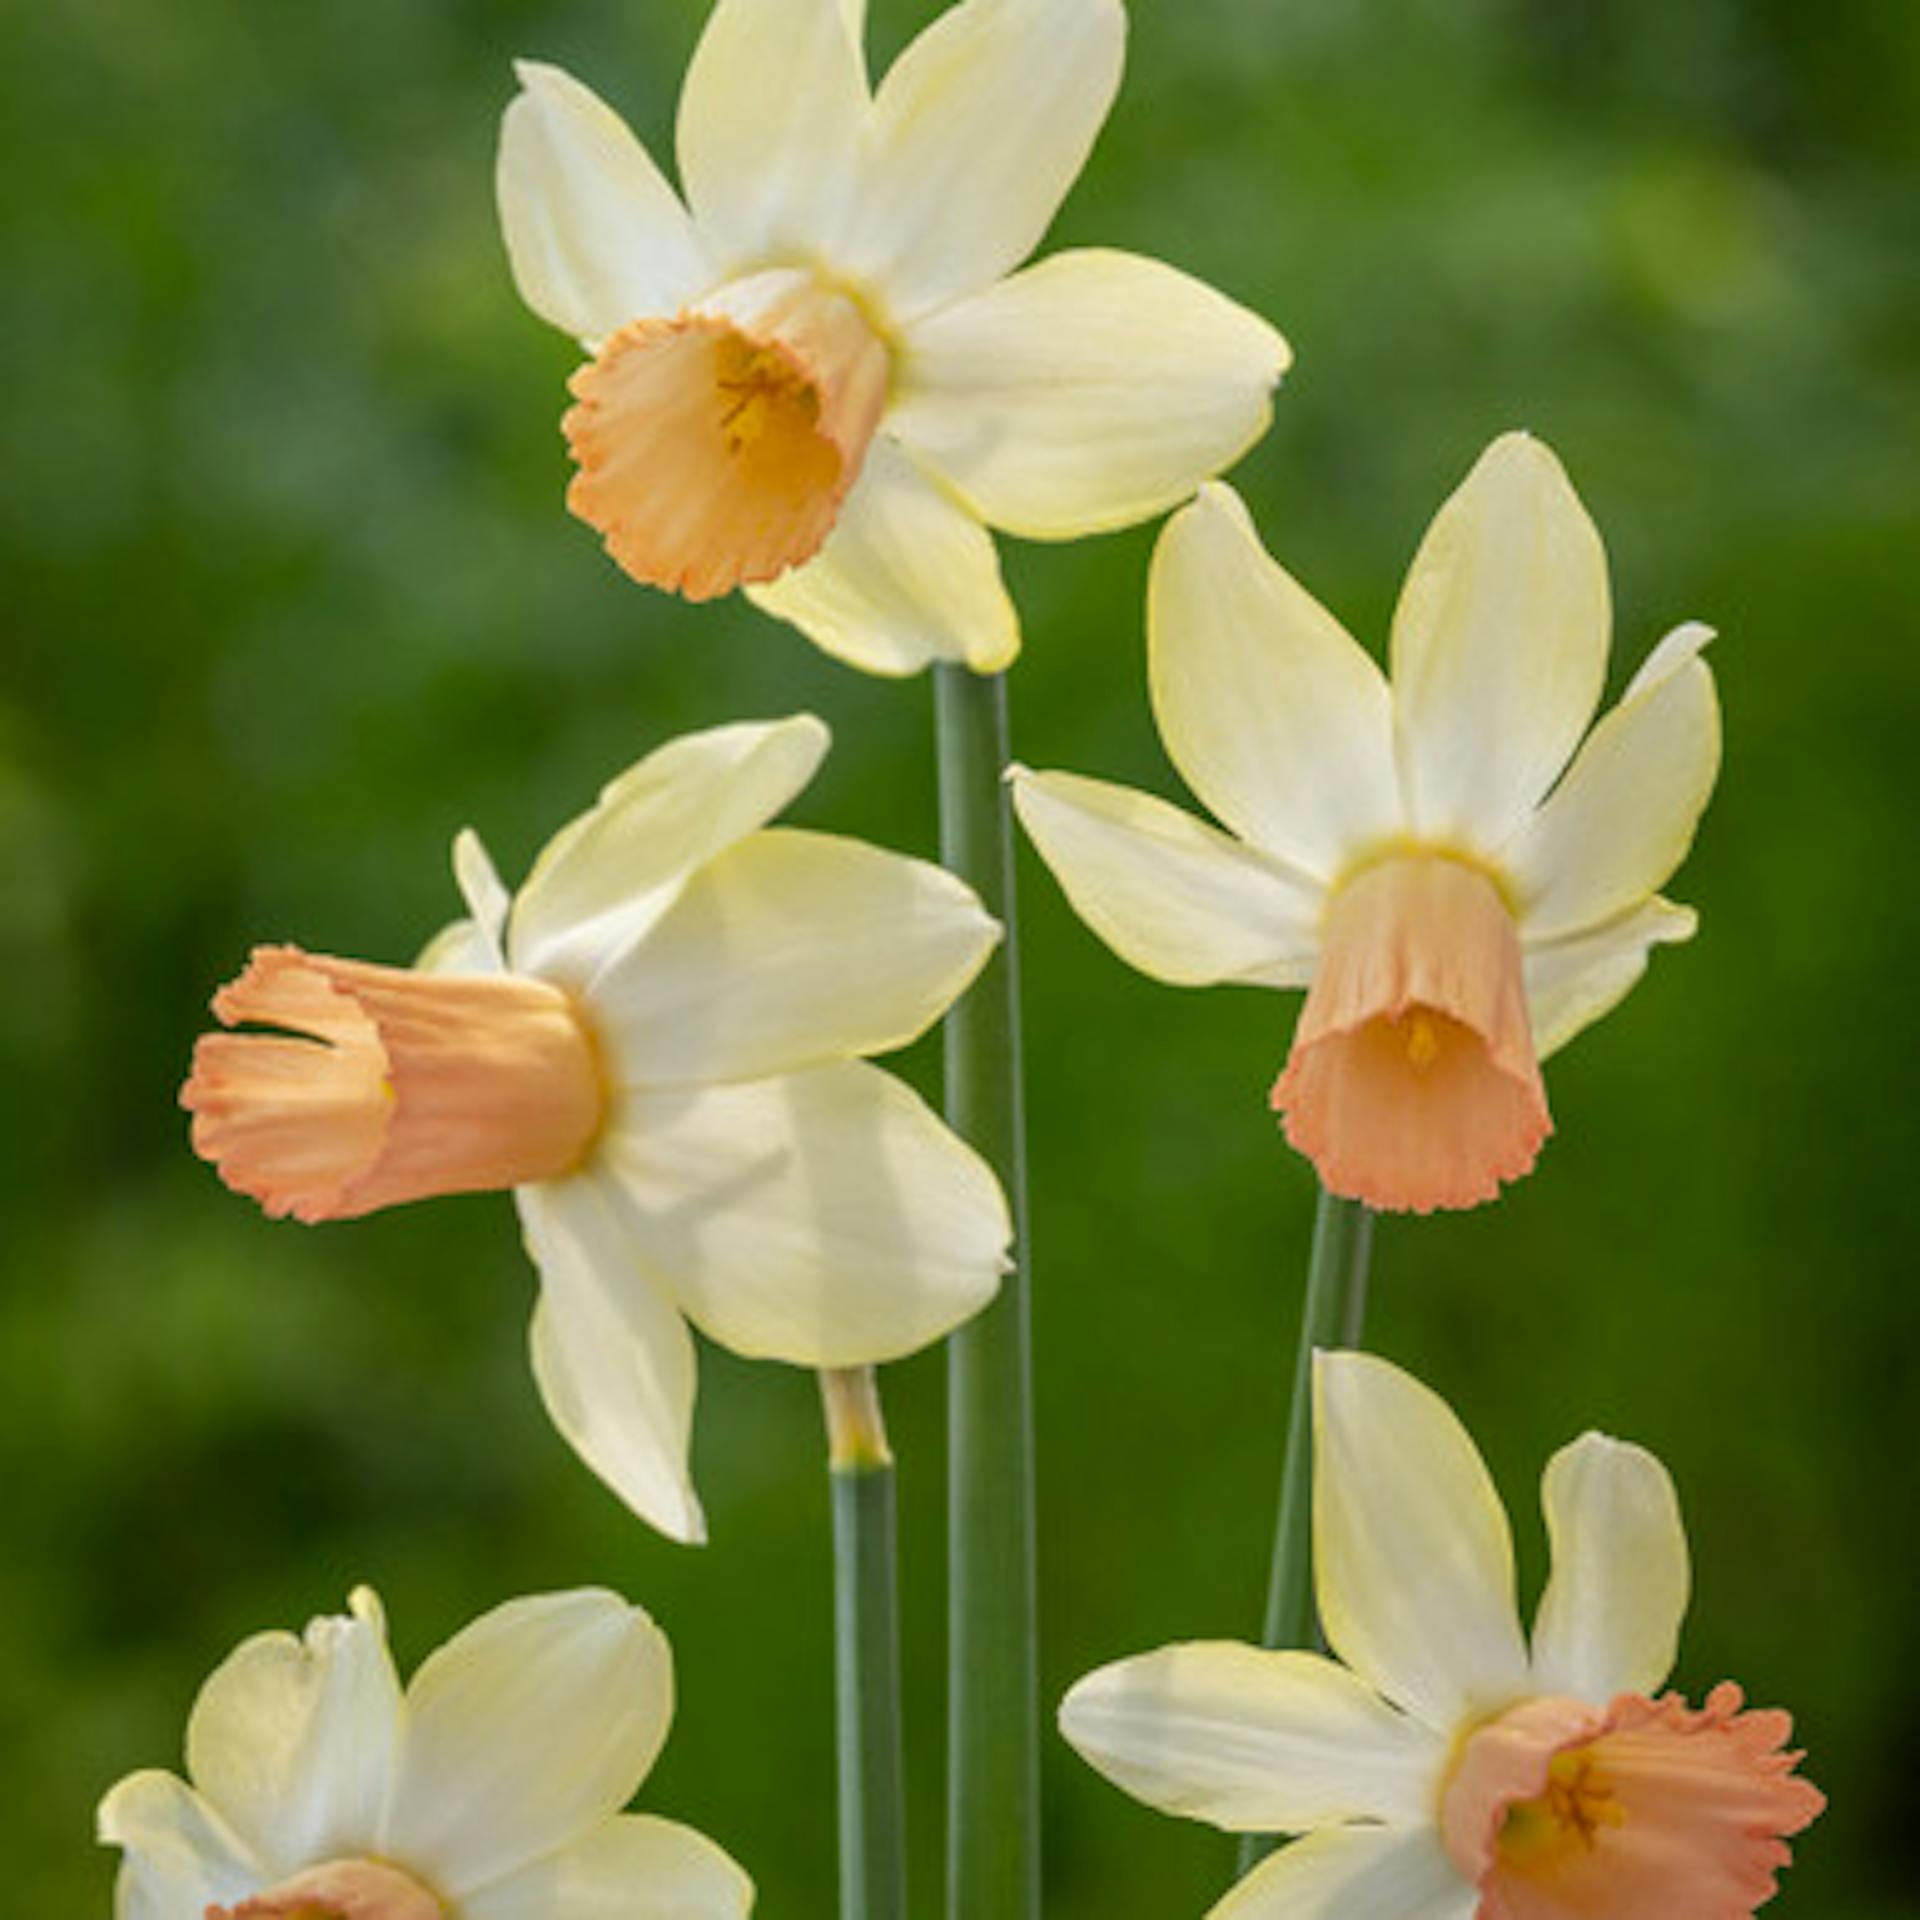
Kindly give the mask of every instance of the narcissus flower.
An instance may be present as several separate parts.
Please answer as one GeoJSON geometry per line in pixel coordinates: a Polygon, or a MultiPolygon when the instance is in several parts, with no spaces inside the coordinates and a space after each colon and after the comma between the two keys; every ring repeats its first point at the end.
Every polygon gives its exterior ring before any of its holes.
{"type": "Polygon", "coordinates": [[[1530,436],[1496,440],[1436,518],[1413,562],[1393,623],[1391,678],[1264,550],[1238,497],[1216,484],[1169,524],[1154,557],[1148,614],[1151,686],[1158,726],[1174,764],[1231,834],[1147,794],[1066,774],[1014,771],[1019,815],[1080,914],[1125,960],[1163,981],[1310,989],[1272,1105],[1329,1190],[1390,1210],[1471,1206],[1529,1170],[1551,1127],[1538,1062],[1614,1006],[1641,977],[1652,945],[1690,938],[1696,916],[1656,892],[1683,860],[1718,771],[1719,720],[1703,625],[1682,625],[1658,645],[1582,745],[1605,679],[1611,625],[1607,571],[1599,536],[1551,452],[1530,436]]]}
{"type": "Polygon", "coordinates": [[[113,1787],[99,1807],[100,1839],[124,1850],[116,1897],[117,1920],[604,1920],[742,1920],[754,1904],[752,1882],[723,1850],[687,1826],[621,1810],[654,1765],[674,1712],[669,1644],[645,1613],[605,1591],[585,1590],[516,1599],[479,1618],[427,1659],[403,1693],[388,1648],[380,1602],[364,1587],[351,1596],[349,1616],[314,1619],[302,1637],[275,1631],[246,1640],[204,1683],[186,1729],[187,1781],[161,1770],[138,1772],[113,1787]]]}
{"type": "Polygon", "coordinates": [[[427,1195],[512,1187],[543,1289],[532,1332],[533,1369],[554,1424],[633,1510],[678,1539],[703,1537],[687,1462],[696,1373],[687,1319],[732,1350],[820,1368],[870,1364],[923,1347],[977,1311],[997,1290],[1011,1235],[1006,1203],[991,1170],[899,1080],[858,1058],[912,1041],[967,987],[1000,935],[969,889],[940,868],[839,837],[764,826],[809,781],[828,745],[823,724],[805,717],[724,727],[673,741],[632,768],[548,845],[514,899],[470,831],[455,843],[455,871],[470,911],[407,970],[264,947],[213,1002],[223,1025],[275,1029],[203,1036],[185,1090],[196,1150],[270,1213],[314,1221],[349,1218],[427,1195]]]}
{"type": "Polygon", "coordinates": [[[1657,1690],[1672,1666],[1690,1580],[1676,1497],[1663,1466],[1643,1449],[1590,1432],[1552,1457],[1542,1485],[1554,1566],[1527,1642],[1515,1606],[1511,1537],[1483,1460],[1445,1402],[1409,1375],[1375,1358],[1322,1353],[1316,1365],[1314,1547],[1322,1628],[1338,1659],[1223,1642],[1179,1644],[1102,1668],[1073,1687],[1060,1710],[1064,1735],[1103,1774],[1149,1804],[1233,1831],[1303,1834],[1252,1871],[1212,1909],[1212,1920],[1743,1920],[1772,1895],[1792,1836],[1819,1814],[1824,1797],[1796,1773],[1786,1713],[1744,1710],[1740,1688],[1723,1682],[1698,1710],[1657,1690]]]}
{"type": "Polygon", "coordinates": [[[936,19],[871,91],[862,50],[864,0],[718,0],[686,78],[676,132],[684,205],[625,124],[588,89],[556,68],[525,62],[503,128],[497,183],[506,243],[522,297],[593,356],[575,376],[564,429],[578,467],[567,501],[634,578],[701,600],[739,587],[843,660],[876,673],[910,673],[939,658],[996,671],[1018,652],[1019,630],[987,528],[1055,540],[1138,522],[1185,497],[1259,438],[1289,351],[1271,326],[1158,261],[1102,250],[1066,252],[1018,274],[1086,158],[1118,86],[1126,27],[1119,0],[967,0],[936,19]]]}

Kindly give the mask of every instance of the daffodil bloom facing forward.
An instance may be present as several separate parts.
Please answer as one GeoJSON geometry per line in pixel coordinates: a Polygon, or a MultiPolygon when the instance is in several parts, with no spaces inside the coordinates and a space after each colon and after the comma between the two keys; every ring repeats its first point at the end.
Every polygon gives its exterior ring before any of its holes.
{"type": "Polygon", "coordinates": [[[1551,1127],[1538,1062],[1613,1007],[1642,975],[1652,945],[1689,938],[1696,918],[1657,893],[1684,857],[1719,768],[1719,720],[1702,625],[1669,633],[1582,743],[1600,696],[1609,652],[1610,592],[1601,540],[1552,453],[1526,434],[1496,440],[1436,518],[1414,560],[1393,621],[1391,682],[1328,612],[1267,556],[1238,497],[1216,484],[1170,523],[1155,554],[1148,612],[1152,696],[1159,728],[1173,762],[1231,834],[1148,795],[1062,773],[1014,772],[1022,822],[1082,917],[1127,961],[1182,986],[1230,982],[1310,990],[1272,1103],[1330,1191],[1390,1210],[1472,1206],[1530,1169],[1551,1127]]]}
{"type": "Polygon", "coordinates": [[[473,1622],[427,1659],[403,1692],[393,1666],[378,1599],[364,1587],[351,1596],[349,1615],[313,1620],[302,1637],[275,1631],[246,1640],[204,1683],[188,1723],[186,1781],[160,1770],[135,1773],[108,1792],[98,1814],[102,1841],[123,1848],[116,1920],[600,1920],[743,1920],[753,1904],[753,1884],[724,1851],[690,1828],[654,1816],[620,1813],[659,1755],[674,1710],[671,1649],[648,1616],[606,1591],[584,1590],[515,1599],[473,1622]]]}
{"type": "Polygon", "coordinates": [[[864,0],[718,0],[687,75],[676,130],[684,204],[620,118],[565,72],[528,62],[503,126],[498,175],[501,216],[515,277],[528,306],[588,349],[564,426],[578,469],[567,500],[633,577],[701,600],[742,586],[833,654],[869,671],[906,674],[942,658],[990,672],[1010,663],[1020,639],[988,526],[1044,540],[1132,524],[1184,498],[1260,436],[1289,351],[1267,323],[1158,261],[1103,250],[1069,251],[1019,273],[1082,165],[1118,86],[1126,28],[1120,0],[965,0],[933,22],[871,91],[862,50],[864,0]]]}
{"type": "Polygon", "coordinates": [[[1792,1836],[1819,1814],[1824,1797],[1796,1773],[1786,1713],[1744,1710],[1740,1688],[1723,1682],[1698,1710],[1658,1690],[1672,1666],[1689,1589],[1689,1556],[1667,1472],[1645,1450],[1590,1432],[1552,1457],[1542,1487],[1554,1565],[1527,1643],[1515,1608],[1512,1546],[1506,1518],[1480,1455],[1444,1401],[1410,1376],[1377,1358],[1322,1353],[1316,1368],[1314,1542],[1321,1622],[1336,1659],[1229,1643],[1187,1643],[1112,1664],[1077,1683],[1060,1709],[1065,1736],[1099,1771],[1147,1803],[1233,1831],[1304,1834],[1249,1873],[1212,1911],[1211,1920],[1744,1920],[1772,1894],[1792,1836]]]}
{"type": "Polygon", "coordinates": [[[982,965],[1000,933],[968,889],[937,867],[834,836],[764,826],[810,779],[828,743],[820,721],[805,716],[684,736],[639,762],[549,844],[513,899],[471,832],[455,843],[455,871],[471,911],[407,970],[264,947],[213,1002],[223,1025],[273,1029],[203,1036],[183,1095],[198,1152],[271,1213],[311,1221],[346,1218],[433,1194],[512,1187],[543,1290],[531,1332],[534,1371],[554,1424],[634,1511],[677,1539],[703,1537],[687,1462],[696,1373],[688,1320],[734,1351],[821,1368],[865,1365],[925,1346],[979,1309],[997,1290],[1011,1234],[1006,1204],[991,1170],[899,1080],[857,1057],[905,1045],[938,1017],[982,965]]]}

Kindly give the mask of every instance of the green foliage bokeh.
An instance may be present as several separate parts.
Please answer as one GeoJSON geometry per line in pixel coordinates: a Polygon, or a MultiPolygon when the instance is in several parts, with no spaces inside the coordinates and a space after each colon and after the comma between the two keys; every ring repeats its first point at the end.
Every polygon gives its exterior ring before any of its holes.
{"type": "MultiPolygon", "coordinates": [[[[541,1419],[523,1354],[533,1280],[498,1196],[313,1231],[265,1222],[189,1157],[174,1094],[208,994],[261,938],[399,961],[453,910],[446,843],[470,821],[512,872],[610,774],[676,731],[812,707],[839,743],[801,818],[925,853],[934,841],[928,689],[859,679],[741,604],[693,610],[629,586],[563,509],[558,413],[574,350],[519,307],[493,229],[491,151],[515,53],[557,59],[606,92],[662,156],[703,0],[65,0],[0,20],[0,621],[0,1203],[0,1809],[11,1911],[105,1912],[112,1861],[90,1845],[91,1805],[120,1772],[174,1763],[194,1687],[237,1638],[383,1589],[406,1661],[512,1591],[604,1580],[649,1605],[675,1642],[683,1710],[645,1804],[704,1826],[750,1866],[770,1917],[832,1910],[829,1576],[813,1382],[706,1351],[695,1454],[715,1544],[680,1550],[632,1525],[541,1419]]],[[[1515,1509],[1526,1582],[1540,1575],[1534,1483],[1545,1452],[1589,1424],[1644,1440],[1675,1469],[1698,1576],[1680,1678],[1694,1692],[1726,1674],[1792,1709],[1834,1809],[1809,1837],[1777,1911],[1863,1920],[1920,1912],[1911,1773],[1916,1599],[1915,720],[1920,414],[1920,9],[1874,0],[1135,0],[1129,75],[1111,125],[1049,244],[1100,242],[1164,256],[1273,316],[1299,352],[1269,438],[1236,475],[1273,550],[1373,645],[1425,519],[1495,431],[1526,424],[1559,449],[1610,542],[1618,610],[1615,685],[1678,618],[1714,623],[1729,750],[1721,789],[1676,894],[1703,909],[1703,932],[1550,1070],[1558,1132],[1537,1173],[1497,1209],[1380,1232],[1373,1340],[1447,1392],[1480,1436],[1515,1509]]],[[[1035,862],[1023,868],[1035,1192],[1046,1687],[1125,1651],[1256,1628],[1312,1188],[1263,1111],[1294,1009],[1271,994],[1177,994],[1129,973],[1082,929],[1035,862]]],[[[1143,699],[1145,531],[1007,557],[1029,638],[1012,690],[1020,756],[1178,794],[1143,699]]],[[[1223,1884],[1228,1844],[1129,1804],[1049,1739],[1050,1915],[1198,1916],[1223,1884]]],[[[936,1900],[942,1679],[940,1365],[923,1356],[886,1380],[903,1470],[916,1908],[936,1900]]],[[[880,58],[934,11],[928,0],[874,0],[880,58]]]]}

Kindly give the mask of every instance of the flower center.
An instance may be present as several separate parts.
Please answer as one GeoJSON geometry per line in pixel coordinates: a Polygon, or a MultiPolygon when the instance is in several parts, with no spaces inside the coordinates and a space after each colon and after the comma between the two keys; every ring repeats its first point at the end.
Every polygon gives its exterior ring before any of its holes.
{"type": "Polygon", "coordinates": [[[309,1221],[351,1217],[434,1194],[497,1189],[564,1175],[581,1165],[598,1133],[606,1101],[593,1041],[574,1001],[556,986],[523,977],[422,973],[310,955],[295,947],[257,948],[243,974],[216,995],[212,1008],[225,1026],[256,1022],[279,1032],[209,1034],[199,1040],[181,1102],[193,1115],[192,1144],[230,1186],[258,1200],[269,1214],[309,1221]]]}
{"type": "Polygon", "coordinates": [[[332,1861],[302,1871],[286,1881],[226,1908],[212,1904],[205,1909],[205,1920],[444,1920],[444,1907],[421,1884],[396,1868],[369,1859],[332,1861]]]}
{"type": "Polygon", "coordinates": [[[1523,1871],[1537,1869],[1571,1847],[1592,1848],[1601,1827],[1624,1824],[1627,1814],[1598,1765],[1593,1747],[1557,1753],[1549,1763],[1545,1790],[1534,1798],[1513,1803],[1506,1811],[1497,1842],[1498,1854],[1510,1865],[1523,1871]]]}
{"type": "Polygon", "coordinates": [[[568,492],[568,507],[602,534],[616,561],[635,578],[701,600],[774,577],[811,557],[823,544],[858,473],[885,405],[890,363],[882,340],[856,302],[804,270],[782,268],[737,280],[677,317],[638,319],[612,336],[570,384],[578,402],[562,422],[578,470],[568,492]]]}
{"type": "Polygon", "coordinates": [[[1328,1189],[1391,1210],[1475,1205],[1529,1169],[1551,1127],[1531,1036],[1516,923],[1495,885],[1479,870],[1442,855],[1410,852],[1366,868],[1337,890],[1329,906],[1323,949],[1287,1062],[1271,1096],[1292,1144],[1314,1162],[1328,1189]]]}

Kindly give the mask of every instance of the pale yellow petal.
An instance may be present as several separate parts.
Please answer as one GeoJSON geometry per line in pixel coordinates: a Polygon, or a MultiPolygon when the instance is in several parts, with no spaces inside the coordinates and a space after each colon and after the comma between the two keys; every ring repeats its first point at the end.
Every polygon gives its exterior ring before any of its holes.
{"type": "Polygon", "coordinates": [[[1132,524],[1188,497],[1199,483],[1230,465],[1263,433],[1271,417],[1270,395],[1291,357],[1284,341],[1265,321],[1205,285],[1154,260],[1117,252],[1090,250],[1058,254],[975,296],[941,309],[910,328],[891,428],[953,482],[987,523],[1033,539],[1063,539],[1132,524]]]}
{"type": "Polygon", "coordinates": [[[1671,1673],[1690,1590],[1689,1552],[1673,1482],[1659,1459],[1640,1447],[1590,1432],[1554,1455],[1543,1476],[1543,1503],[1552,1550],[1552,1572],[1536,1617],[1532,1645],[1536,1689],[1604,1705],[1621,1691],[1653,1695],[1671,1673]]]}
{"type": "Polygon", "coordinates": [[[1504,1510],[1474,1443],[1446,1403],[1414,1377],[1377,1357],[1351,1352],[1322,1353],[1315,1365],[1314,1556],[1321,1623],[1334,1652],[1382,1694],[1441,1734],[1450,1736],[1474,1716],[1499,1709],[1527,1691],[1529,1668],[1515,1605],[1511,1538],[1504,1510]]]}
{"type": "Polygon", "coordinates": [[[461,1920],[745,1920],[753,1905],[754,1887],[746,1872],[716,1844],[688,1826],[646,1815],[623,1815],[570,1846],[472,1894],[463,1902],[461,1920]]]}
{"type": "Polygon", "coordinates": [[[1413,562],[1393,621],[1392,668],[1400,765],[1413,826],[1423,834],[1488,854],[1504,845],[1564,768],[1595,709],[1604,679],[1611,618],[1607,566],[1599,535],[1551,450],[1524,433],[1496,439],[1436,517],[1413,562]]]}
{"type": "Polygon", "coordinates": [[[1528,947],[1523,955],[1525,985],[1536,1052],[1542,1060],[1617,1005],[1645,973],[1652,945],[1688,941],[1697,929],[1697,917],[1692,910],[1658,897],[1612,920],[1562,940],[1528,947]]]}
{"type": "Polygon", "coordinates": [[[816,558],[768,585],[748,589],[749,598],[769,613],[797,627],[827,653],[863,671],[886,676],[912,675],[938,660],[963,663],[982,673],[1010,666],[1021,645],[1018,617],[1003,582],[993,540],[979,519],[896,442],[884,436],[874,441],[859,481],[845,503],[828,542],[816,558]]]}
{"type": "Polygon", "coordinates": [[[115,1920],[197,1920],[212,1903],[228,1904],[260,1890],[272,1878],[267,1868],[201,1796],[172,1774],[149,1769],[117,1782],[102,1801],[96,1818],[100,1841],[124,1850],[115,1890],[115,1920]]]}
{"type": "Polygon", "coordinates": [[[1171,985],[1205,985],[1228,981],[1278,987],[1305,986],[1317,961],[1323,895],[1315,885],[1270,857],[1158,798],[1110,783],[1017,767],[1012,772],[1016,810],[1027,833],[1085,923],[1127,963],[1171,985]]]}
{"type": "Polygon", "coordinates": [[[1224,485],[1214,485],[1169,522],[1156,550],[1148,589],[1149,672],[1155,715],[1170,756],[1201,800],[1243,837],[1324,882],[1336,878],[1358,851],[1391,839],[1404,826],[1394,761],[1392,699],[1378,666],[1337,620],[1267,555],[1239,497],[1224,485]]]}
{"type": "Polygon", "coordinates": [[[1292,1832],[1353,1818],[1416,1822],[1429,1815],[1449,1748],[1444,1738],[1391,1709],[1343,1668],[1315,1654],[1261,1649],[1234,1642],[1182,1643],[1111,1664],[1080,1680],[1062,1701],[1061,1733],[1098,1771],[1136,1797],[1165,1811],[1237,1832],[1292,1832]]]}
{"type": "Polygon", "coordinates": [[[1446,1856],[1432,1825],[1407,1826],[1342,1826],[1323,1829],[1287,1844],[1252,1870],[1209,1910],[1206,1920],[1472,1920],[1479,1903],[1479,1890],[1461,1878],[1446,1856]]]}
{"type": "Polygon", "coordinates": [[[622,119],[583,84],[555,66],[520,60],[515,69],[522,88],[503,118],[496,178],[499,211],[513,273],[523,299],[541,317],[590,346],[642,315],[672,312],[718,278],[679,198],[622,119]]]}
{"type": "Polygon", "coordinates": [[[858,220],[845,237],[839,263],[854,277],[875,284],[895,319],[906,319],[988,285],[1024,259],[1037,245],[1086,159],[1118,87],[1127,25],[1119,0],[965,0],[938,15],[884,77],[875,98],[858,220]]]}

